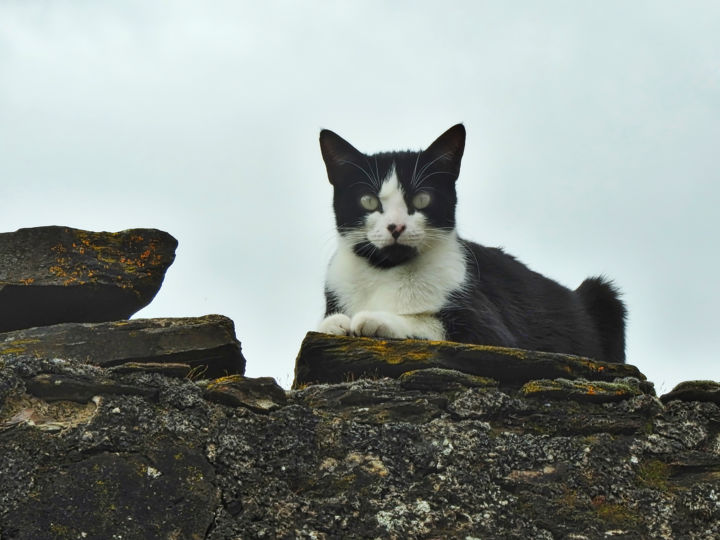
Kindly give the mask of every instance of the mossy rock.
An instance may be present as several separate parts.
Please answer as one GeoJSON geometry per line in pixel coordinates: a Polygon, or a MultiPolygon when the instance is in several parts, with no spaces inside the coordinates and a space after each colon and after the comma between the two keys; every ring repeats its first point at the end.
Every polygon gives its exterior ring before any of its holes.
{"type": "Polygon", "coordinates": [[[667,403],[673,400],[690,401],[700,401],[720,404],[720,382],[705,380],[696,380],[683,382],[679,384],[670,392],[664,395],[660,398],[663,403],[667,403]]]}
{"type": "Polygon", "coordinates": [[[564,400],[572,400],[582,402],[602,403],[620,401],[643,394],[639,387],[620,382],[590,381],[581,379],[573,380],[558,378],[553,380],[548,379],[534,380],[524,384],[520,391],[525,397],[533,397],[545,399],[564,400]]]}
{"type": "Polygon", "coordinates": [[[402,340],[341,336],[311,332],[306,335],[296,360],[294,388],[299,388],[306,384],[343,382],[362,378],[399,377],[405,372],[433,368],[452,370],[496,380],[502,384],[521,385],[530,380],[545,378],[585,379],[611,381],[619,377],[632,377],[642,380],[647,378],[633,365],[599,362],[579,356],[483,345],[464,344],[451,342],[406,339],[402,340]]]}
{"type": "Polygon", "coordinates": [[[14,233],[0,233],[0,332],[66,322],[102,322],[128,318],[149,303],[157,293],[164,279],[165,272],[174,260],[177,240],[168,233],[154,229],[134,229],[118,232],[93,232],[65,227],[51,226],[21,229],[14,233]]]}

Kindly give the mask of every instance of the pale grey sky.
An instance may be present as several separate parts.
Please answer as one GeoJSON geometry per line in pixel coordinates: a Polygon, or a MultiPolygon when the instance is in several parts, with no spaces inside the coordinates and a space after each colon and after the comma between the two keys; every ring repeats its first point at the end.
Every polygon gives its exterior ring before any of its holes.
{"type": "Polygon", "coordinates": [[[180,240],[177,256],[155,301],[137,317],[186,316],[219,313],[232,317],[248,361],[248,376],[272,376],[289,387],[301,339],[322,317],[324,268],[335,246],[330,191],[317,143],[319,129],[331,128],[365,152],[423,147],[455,122],[465,122],[468,138],[459,184],[458,232],[484,245],[500,245],[534,269],[574,289],[587,275],[606,274],[620,285],[629,308],[628,361],[638,366],[663,393],[687,378],[720,379],[718,313],[720,302],[718,235],[720,224],[720,5],[717,1],[455,1],[438,9],[438,2],[351,2],[125,1],[121,2],[0,0],[0,231],[51,224],[112,231],[136,227],[163,228],[180,240]]]}

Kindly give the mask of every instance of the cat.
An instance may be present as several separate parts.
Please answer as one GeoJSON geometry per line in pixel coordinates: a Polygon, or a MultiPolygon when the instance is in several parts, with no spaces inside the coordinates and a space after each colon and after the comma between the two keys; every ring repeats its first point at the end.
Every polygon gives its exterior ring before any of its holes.
{"type": "Polygon", "coordinates": [[[467,134],[463,125],[458,123],[440,136],[423,152],[402,151],[365,155],[331,130],[320,131],[320,148],[334,192],[333,205],[339,244],[328,266],[325,286],[326,312],[318,330],[327,334],[441,340],[573,354],[608,362],[625,363],[625,306],[614,284],[603,277],[588,278],[574,291],[532,270],[499,248],[490,248],[459,238],[455,228],[456,185],[467,134]]]}

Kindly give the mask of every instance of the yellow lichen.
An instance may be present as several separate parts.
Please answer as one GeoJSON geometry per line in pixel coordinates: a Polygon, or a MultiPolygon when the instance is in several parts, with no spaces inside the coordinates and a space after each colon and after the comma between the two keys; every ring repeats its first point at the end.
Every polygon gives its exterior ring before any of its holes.
{"type": "Polygon", "coordinates": [[[241,375],[235,374],[233,375],[229,375],[218,378],[215,379],[208,384],[208,390],[215,390],[225,385],[231,384],[237,382],[241,382],[245,378],[241,375]]]}
{"type": "MultiPolygon", "coordinates": [[[[76,239],[67,245],[57,244],[50,249],[55,253],[55,264],[49,268],[50,272],[63,280],[64,285],[91,283],[95,282],[100,272],[121,272],[117,279],[122,282],[122,274],[149,273],[147,267],[164,265],[164,256],[158,252],[159,241],[151,240],[144,244],[144,238],[139,235],[133,235],[128,239],[123,233],[90,233],[83,231],[73,231],[76,239]],[[95,259],[100,264],[90,268],[85,264],[73,264],[72,253],[95,259]],[[139,252],[136,256],[128,256],[128,253],[139,252]]],[[[132,284],[122,284],[121,287],[132,288],[132,284]]]]}
{"type": "Polygon", "coordinates": [[[342,336],[339,340],[345,342],[337,345],[340,353],[351,354],[357,354],[358,350],[365,352],[376,358],[381,359],[388,364],[394,365],[409,362],[427,362],[431,357],[431,353],[426,341],[422,342],[424,346],[410,348],[400,345],[399,342],[381,339],[367,338],[351,338],[347,337],[343,340],[342,336]]]}
{"type": "Polygon", "coordinates": [[[22,353],[27,352],[27,345],[31,345],[40,341],[39,339],[17,339],[5,343],[0,345],[0,355],[8,354],[18,354],[22,353]]]}

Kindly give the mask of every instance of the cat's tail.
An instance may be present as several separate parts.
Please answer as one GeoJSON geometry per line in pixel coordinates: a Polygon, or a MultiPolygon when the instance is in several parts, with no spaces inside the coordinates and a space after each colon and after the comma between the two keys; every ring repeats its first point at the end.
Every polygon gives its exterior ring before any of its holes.
{"type": "Polygon", "coordinates": [[[620,363],[625,363],[625,324],[627,313],[626,307],[620,298],[620,292],[610,281],[602,277],[593,277],[585,280],[576,290],[581,299],[584,306],[594,321],[599,332],[604,361],[620,363]]]}

